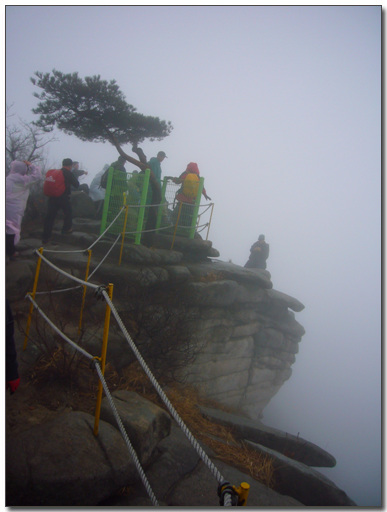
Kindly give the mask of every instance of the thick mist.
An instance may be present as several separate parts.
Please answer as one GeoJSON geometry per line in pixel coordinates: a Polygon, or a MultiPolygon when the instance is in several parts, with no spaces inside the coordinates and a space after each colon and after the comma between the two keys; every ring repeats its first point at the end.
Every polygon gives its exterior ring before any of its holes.
{"type": "MultiPolygon", "coordinates": [[[[171,121],[175,129],[165,141],[147,141],[142,146],[149,159],[163,149],[169,157],[162,163],[163,175],[178,176],[190,161],[197,163],[215,207],[209,238],[223,259],[244,266],[252,244],[262,232],[270,246],[268,265],[274,288],[297,298],[306,308],[295,316],[306,329],[291,377],[264,411],[264,422],[314,442],[337,457],[337,468],[321,470],[361,506],[381,506],[381,10],[381,6],[82,6],[6,6],[6,104],[11,105],[13,113],[28,123],[35,118],[30,110],[37,105],[30,79],[36,71],[78,72],[82,77],[100,74],[104,80],[115,79],[127,100],[141,113],[171,121]]],[[[47,167],[57,167],[66,156],[78,161],[89,173],[87,181],[118,156],[112,145],[88,143],[56,131],[57,140],[47,146],[47,167]]]]}

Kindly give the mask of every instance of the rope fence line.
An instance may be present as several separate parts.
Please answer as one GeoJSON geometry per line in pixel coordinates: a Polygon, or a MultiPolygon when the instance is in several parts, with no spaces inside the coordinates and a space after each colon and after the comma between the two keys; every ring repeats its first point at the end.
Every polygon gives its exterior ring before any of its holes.
{"type": "Polygon", "coordinates": [[[118,219],[122,214],[125,210],[125,205],[119,212],[109,225],[105,230],[104,232],[100,234],[100,235],[93,243],[88,249],[91,250],[108,231],[118,219]]]}
{"type": "MultiPolygon", "coordinates": [[[[225,506],[236,505],[231,498],[236,496],[232,488],[209,458],[192,433],[177,412],[157,381],[126,329],[112,301],[111,295],[107,294],[106,287],[91,283],[89,280],[105,261],[108,256],[118,242],[120,238],[124,239],[125,234],[138,234],[139,230],[126,232],[125,228],[128,210],[128,205],[124,204],[116,216],[88,249],[65,251],[46,250],[50,253],[78,253],[89,252],[89,266],[91,255],[91,250],[111,228],[125,210],[126,214],[123,229],[105,255],[89,276],[87,268],[85,280],[76,277],[61,269],[43,256],[43,248],[35,251],[39,258],[35,279],[33,293],[26,296],[31,302],[31,308],[28,320],[24,350],[29,334],[29,328],[33,307],[62,339],[89,359],[93,361],[99,377],[100,385],[97,402],[94,433],[98,433],[99,410],[101,405],[102,389],[104,390],[114,414],[117,424],[134,462],[153,505],[159,505],[139,461],[136,452],[131,444],[118,413],[103,375],[104,373],[110,317],[110,312],[112,312],[123,334],[141,366],[167,408],[171,415],[182,430],[195,450],[218,482],[218,494],[221,498],[221,504],[225,506]],[[96,295],[105,299],[107,305],[102,353],[101,357],[94,357],[71,340],[55,326],[34,300],[36,294],[51,293],[58,293],[78,289],[84,287],[82,310],[87,286],[96,291],[96,295]],[[76,287],[46,292],[36,292],[41,260],[60,274],[80,284],[76,287]],[[101,360],[102,368],[101,368],[97,360],[101,360]]],[[[210,227],[210,222],[199,226],[200,217],[212,207],[212,212],[214,204],[208,205],[195,204],[195,208],[206,207],[205,211],[198,216],[195,229],[210,227]]],[[[179,221],[181,207],[183,203],[179,203],[179,215],[175,224],[142,231],[143,233],[169,229],[175,226],[174,239],[179,221]]],[[[142,208],[175,205],[175,200],[172,204],[165,201],[159,205],[130,205],[131,208],[142,208]]],[[[180,226],[178,227],[192,230],[192,226],[180,226]]],[[[78,329],[81,329],[82,317],[82,312],[78,329]]],[[[109,294],[111,289],[113,285],[109,285],[109,294]]],[[[122,247],[121,252],[119,264],[121,263],[122,247]]]]}
{"type": "Polygon", "coordinates": [[[121,234],[119,234],[116,239],[113,243],[110,248],[102,259],[90,275],[89,278],[90,279],[96,272],[105,261],[117,243],[121,236],[121,234]]]}
{"type": "Polygon", "coordinates": [[[57,334],[66,342],[72,346],[76,350],[89,360],[93,362],[99,378],[120,431],[123,438],[142,481],[147,492],[154,506],[158,506],[158,502],[155,496],[143,469],[137,455],[136,451],[131,443],[127,433],[118,412],[102,371],[101,367],[98,362],[98,357],[93,356],[66,336],[50,319],[43,311],[29,293],[26,297],[30,300],[34,307],[37,311],[57,334]]]}
{"type": "Polygon", "coordinates": [[[139,460],[136,452],[131,443],[121,419],[117,410],[115,406],[113,398],[111,395],[104,377],[100,366],[96,360],[94,360],[94,364],[98,374],[107,398],[113,413],[122,436],[123,437],[132,458],[135,463],[137,470],[151,500],[154,506],[158,506],[159,505],[139,460]]]}
{"type": "MultiPolygon", "coordinates": [[[[225,480],[219,471],[207,455],[179,415],[164,392],[146,363],[138,349],[134,343],[120,317],[105,287],[88,282],[75,277],[59,268],[42,255],[42,249],[36,252],[39,257],[38,266],[42,260],[59,273],[74,281],[79,283],[83,286],[87,286],[97,291],[105,300],[109,309],[113,314],[119,326],[129,345],[149,379],[172,416],[183,431],[193,447],[216,479],[220,487],[225,485],[225,480]]],[[[38,273],[35,278],[34,289],[33,294],[27,294],[26,298],[30,300],[31,304],[60,337],[90,360],[94,360],[94,363],[100,376],[103,370],[96,365],[96,359],[101,359],[104,368],[104,355],[106,358],[106,346],[103,354],[101,358],[94,357],[75,343],[56,327],[38,305],[34,299],[33,295],[35,295],[38,276],[38,273]]],[[[133,459],[137,467],[138,458],[133,449],[128,438],[117,411],[112,409],[120,430],[131,454],[134,452],[133,459]]],[[[145,474],[142,469],[138,471],[153,504],[158,504],[146,478],[145,474]]],[[[222,494],[224,506],[232,506],[232,494],[226,489],[222,494]]],[[[100,379],[103,388],[107,397],[106,391],[108,391],[106,383],[100,379]]],[[[106,345],[108,328],[105,323],[104,338],[106,333],[106,345]]],[[[97,412],[99,408],[97,403],[96,412],[96,424],[97,422],[97,412]]],[[[114,401],[110,395],[109,403],[114,401]]],[[[28,331],[25,337],[28,338],[28,331]]]]}
{"type": "Polygon", "coordinates": [[[94,247],[109,230],[122,214],[126,207],[122,207],[118,214],[116,216],[105,230],[104,232],[100,234],[98,238],[86,249],[74,250],[55,250],[45,249],[45,252],[52,253],[77,253],[86,252],[94,247]]]}
{"type": "Polygon", "coordinates": [[[53,269],[55,270],[62,275],[82,285],[83,286],[87,286],[95,290],[101,287],[99,286],[101,285],[94,284],[76,277],[61,269],[54,264],[50,261],[41,253],[37,250],[35,250],[35,252],[41,260],[42,260],[49,266],[53,269]]]}
{"type": "Polygon", "coordinates": [[[105,290],[101,291],[114,316],[131,349],[134,353],[141,366],[155,388],[160,397],[167,407],[172,416],[181,428],[202,460],[209,468],[213,475],[217,480],[219,484],[225,480],[219,471],[208,457],[198,442],[183,421],[160,386],[156,379],[143,358],[137,347],[133,341],[121,319],[114,305],[105,290]]]}
{"type": "Polygon", "coordinates": [[[75,349],[84,355],[87,359],[92,360],[94,357],[81,347],[74,342],[63,333],[50,319],[43,311],[32,297],[31,294],[27,294],[25,298],[27,298],[32,303],[34,307],[37,311],[45,320],[50,326],[62,339],[68,343],[75,349]]]}

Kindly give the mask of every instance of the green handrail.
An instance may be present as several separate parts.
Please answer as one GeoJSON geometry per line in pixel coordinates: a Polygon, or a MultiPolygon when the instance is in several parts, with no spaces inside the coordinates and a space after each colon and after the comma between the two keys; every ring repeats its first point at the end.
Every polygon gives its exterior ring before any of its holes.
{"type": "Polygon", "coordinates": [[[189,239],[193,239],[195,234],[197,221],[198,214],[204,183],[204,179],[202,176],[199,181],[199,184],[198,191],[193,209],[191,227],[189,231],[189,239]]]}
{"type": "Polygon", "coordinates": [[[135,245],[139,245],[141,241],[142,230],[144,221],[145,209],[148,190],[149,184],[150,173],[150,169],[148,167],[145,171],[145,173],[143,185],[140,202],[141,206],[139,209],[137,225],[135,239],[135,245]]]}

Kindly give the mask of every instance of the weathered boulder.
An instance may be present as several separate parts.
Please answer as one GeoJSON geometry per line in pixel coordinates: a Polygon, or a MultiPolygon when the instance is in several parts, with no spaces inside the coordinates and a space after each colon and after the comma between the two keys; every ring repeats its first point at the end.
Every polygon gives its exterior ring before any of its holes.
{"type": "Polygon", "coordinates": [[[6,295],[9,301],[16,301],[21,299],[25,296],[27,292],[31,291],[33,286],[36,264],[30,260],[20,260],[11,262],[12,268],[12,272],[6,272],[6,295]]]}
{"type": "MultiPolygon", "coordinates": [[[[115,391],[112,395],[115,406],[125,429],[141,463],[147,465],[155,448],[160,441],[170,433],[171,419],[169,415],[162,409],[153,403],[133,392],[122,390],[115,391]]],[[[116,420],[107,398],[102,399],[101,414],[101,419],[117,427],[116,420]]]]}
{"type": "Polygon", "coordinates": [[[287,307],[293,310],[294,311],[298,312],[302,311],[305,307],[301,302],[294,298],[282,292],[275,290],[269,290],[267,293],[270,299],[274,301],[278,301],[281,302],[287,307]]]}
{"type": "Polygon", "coordinates": [[[77,217],[94,219],[96,212],[96,208],[95,204],[92,200],[88,195],[88,194],[81,190],[82,191],[73,191],[71,194],[71,204],[74,218],[77,217]]]}
{"type": "Polygon", "coordinates": [[[84,412],[71,412],[62,415],[49,422],[35,426],[7,440],[6,461],[7,474],[6,487],[6,506],[74,506],[95,505],[134,479],[136,470],[121,434],[108,423],[100,421],[98,437],[93,435],[94,417],[84,412]]]}
{"type": "Polygon", "coordinates": [[[275,471],[276,485],[276,489],[283,494],[290,494],[306,506],[356,506],[356,503],[351,500],[344,491],[337,487],[333,482],[317,471],[310,467],[264,446],[250,441],[245,442],[255,450],[263,455],[268,455],[272,460],[275,471]]]}
{"type": "Polygon", "coordinates": [[[272,288],[271,277],[270,273],[266,270],[262,269],[248,269],[235,264],[216,260],[208,260],[206,261],[197,262],[194,266],[188,263],[187,265],[191,272],[196,276],[206,278],[209,280],[215,276],[219,276],[219,279],[231,279],[239,283],[252,283],[259,287],[268,288],[272,288]]]}
{"type": "Polygon", "coordinates": [[[201,406],[200,409],[204,416],[217,423],[228,426],[232,428],[236,437],[258,443],[283,454],[290,458],[303,463],[309,466],[320,467],[333,467],[337,464],[335,458],[327,452],[313,443],[297,436],[269,427],[258,421],[254,421],[248,418],[239,416],[216,409],[201,406]]]}
{"type": "MultiPolygon", "coordinates": [[[[179,321],[174,329],[182,333],[189,355],[183,365],[178,364],[177,377],[198,387],[204,394],[253,418],[261,418],[263,409],[290,376],[300,340],[306,331],[296,320],[293,311],[300,311],[304,306],[296,299],[272,289],[270,273],[265,270],[252,270],[233,264],[209,259],[213,243],[199,239],[189,240],[176,237],[172,251],[169,244],[174,238],[163,235],[155,236],[155,246],[150,248],[126,240],[121,255],[121,243],[114,244],[114,238],[105,237],[93,246],[90,266],[91,282],[98,285],[114,284],[113,302],[121,301],[121,307],[117,309],[128,327],[136,327],[136,341],[150,345],[144,337],[151,321],[166,329],[167,318],[179,317],[179,321]],[[156,290],[158,302],[153,316],[151,310],[156,290]],[[148,310],[144,313],[144,304],[148,310]]],[[[88,223],[78,218],[73,221],[80,229],[65,237],[55,230],[53,238],[58,245],[45,248],[44,256],[70,274],[84,280],[88,257],[86,249],[96,241],[98,224],[91,219],[88,233],[81,231],[89,228],[88,223]]],[[[110,361],[120,370],[133,359],[120,337],[113,333],[109,346],[110,361]]],[[[71,286],[71,282],[64,276],[52,278],[53,271],[43,264],[39,283],[44,283],[45,290],[71,286]]],[[[37,231],[34,238],[24,239],[26,261],[33,257],[35,270],[37,256],[27,255],[28,242],[32,245],[40,235],[37,231]]],[[[11,290],[21,298],[30,290],[32,277],[30,274],[27,290],[20,285],[11,290]]],[[[12,275],[12,267],[17,262],[10,262],[6,276],[12,275]]],[[[85,342],[93,345],[93,341],[85,330],[85,342]]],[[[155,332],[156,325],[152,325],[149,332],[155,332]]]]}
{"type": "Polygon", "coordinates": [[[184,254],[185,259],[192,261],[201,261],[208,257],[213,257],[215,258],[220,256],[219,252],[214,248],[212,246],[212,242],[208,240],[204,240],[200,237],[192,239],[181,237],[173,237],[172,235],[156,234],[154,237],[154,245],[155,247],[178,251],[184,254]]]}
{"type": "MultiPolygon", "coordinates": [[[[171,434],[159,443],[157,447],[157,455],[148,467],[146,472],[149,483],[160,504],[165,503],[169,506],[190,507],[219,507],[219,498],[217,493],[218,483],[208,467],[202,461],[181,429],[176,424],[172,424],[171,434]]],[[[224,477],[233,485],[239,486],[242,481],[250,484],[250,490],[246,506],[255,507],[259,506],[288,507],[301,507],[302,503],[291,497],[282,495],[254,480],[248,475],[224,463],[216,458],[210,449],[204,447],[206,453],[224,477]]],[[[104,506],[123,506],[150,505],[145,489],[141,486],[137,486],[133,495],[112,497],[104,502],[104,506]]]]}
{"type": "MultiPolygon", "coordinates": [[[[135,356],[132,353],[132,351],[128,350],[128,343],[121,331],[117,332],[111,328],[109,331],[108,345],[107,350],[107,360],[119,371],[133,362],[135,356]]],[[[100,355],[102,349],[103,331],[103,327],[91,333],[87,332],[84,338],[84,347],[91,355],[100,355]]]]}

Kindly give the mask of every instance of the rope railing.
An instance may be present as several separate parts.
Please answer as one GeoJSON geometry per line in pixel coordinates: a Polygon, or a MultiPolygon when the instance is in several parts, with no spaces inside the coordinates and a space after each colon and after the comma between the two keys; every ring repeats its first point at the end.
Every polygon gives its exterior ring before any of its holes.
{"type": "MultiPolygon", "coordinates": [[[[128,205],[124,205],[115,217],[88,249],[65,251],[48,250],[45,252],[56,253],[80,253],[89,252],[88,267],[90,262],[91,250],[103,237],[125,211],[124,228],[102,259],[89,276],[87,268],[85,280],[76,277],[61,269],[42,255],[43,248],[35,252],[39,258],[32,295],[27,295],[31,303],[30,315],[28,319],[24,349],[28,337],[32,311],[34,307],[38,312],[60,337],[85,356],[93,361],[100,380],[100,386],[97,404],[94,434],[98,433],[99,410],[103,387],[118,426],[153,505],[159,505],[151,488],[139,461],[137,455],[130,442],[103,375],[105,364],[109,320],[106,327],[106,320],[112,312],[123,334],[135,356],[163,402],[172,416],[184,433],[195,450],[218,482],[218,493],[221,498],[221,504],[225,506],[235,505],[235,493],[216,467],[177,412],[157,381],[129,334],[112,301],[111,297],[103,286],[91,283],[90,279],[105,261],[121,237],[123,242],[125,234],[134,234],[165,230],[175,227],[174,238],[179,220],[179,215],[175,223],[150,230],[132,231],[126,232],[125,228],[126,222],[128,205]],[[97,296],[101,296],[105,299],[107,306],[107,312],[105,322],[103,347],[101,359],[94,357],[71,340],[55,326],[34,300],[36,294],[51,293],[58,293],[78,289],[84,286],[83,302],[79,330],[82,323],[82,314],[86,287],[95,290],[97,296]],[[48,266],[69,279],[78,283],[78,286],[49,292],[36,292],[37,284],[41,260],[45,262],[48,266]],[[102,364],[101,368],[97,360],[101,360],[102,364]]],[[[199,225],[200,218],[210,208],[214,206],[212,202],[210,205],[197,205],[197,209],[203,206],[207,209],[198,216],[195,230],[202,230],[209,226],[211,222],[199,225]]],[[[167,206],[175,203],[164,202],[159,205],[130,205],[131,208],[139,208],[167,206]]],[[[192,229],[192,226],[178,226],[181,228],[192,229]]],[[[120,262],[121,262],[122,250],[121,246],[120,262]]]]}
{"type": "Polygon", "coordinates": [[[43,311],[29,293],[26,297],[30,300],[34,307],[41,316],[60,337],[89,360],[93,362],[99,378],[120,431],[126,445],[138,472],[141,479],[153,505],[158,506],[158,502],[155,496],[143,469],[136,452],[129,438],[118,412],[98,361],[98,357],[93,356],[66,336],[50,319],[43,311]]]}
{"type": "Polygon", "coordinates": [[[105,261],[115,246],[118,242],[118,241],[121,237],[121,234],[119,234],[116,239],[113,243],[110,248],[90,275],[89,278],[90,279],[96,272],[105,261]]]}
{"type": "Polygon", "coordinates": [[[118,214],[116,216],[111,222],[109,225],[87,249],[71,250],[61,250],[45,249],[45,252],[50,253],[80,253],[85,252],[92,249],[103,237],[115,223],[125,210],[125,207],[122,207],[118,214]]]}
{"type": "MultiPolygon", "coordinates": [[[[42,255],[41,250],[36,252],[39,257],[39,262],[43,261],[59,273],[80,284],[91,288],[95,290],[97,295],[102,296],[105,300],[110,312],[112,312],[120,329],[141,366],[167,408],[171,415],[183,431],[193,447],[218,482],[218,488],[225,488],[222,494],[223,506],[232,506],[232,492],[228,490],[227,482],[205,452],[179,415],[149,368],[128,332],[113,303],[105,287],[82,280],[66,272],[55,265],[42,255]]],[[[110,404],[114,406],[114,403],[103,377],[104,365],[104,357],[106,357],[106,345],[103,351],[104,356],[100,358],[94,357],[67,337],[60,329],[56,327],[38,305],[30,293],[26,297],[30,300],[31,304],[60,337],[74,348],[80,352],[86,357],[93,360],[96,368],[99,375],[101,384],[104,390],[110,404]],[[96,360],[102,358],[103,368],[101,369],[96,360]]],[[[115,408],[113,406],[113,413],[116,419],[118,426],[132,456],[144,485],[154,505],[158,505],[157,501],[150,487],[143,470],[138,467],[139,463],[137,457],[115,408]]],[[[108,328],[105,324],[104,336],[107,345],[108,328]]],[[[33,296],[36,293],[37,275],[35,280],[33,296]]],[[[98,433],[98,427],[96,427],[94,432],[98,433]]],[[[96,413],[96,424],[98,422],[96,413]]]]}
{"type": "Polygon", "coordinates": [[[144,486],[154,506],[158,506],[159,505],[139,460],[135,450],[132,445],[123,424],[118,412],[115,406],[113,398],[111,395],[101,369],[97,361],[95,359],[94,364],[98,374],[110,406],[112,410],[118,426],[122,436],[126,444],[131,455],[144,486]]]}
{"type": "Polygon", "coordinates": [[[160,386],[153,374],[143,358],[137,347],[133,341],[121,319],[114,305],[105,290],[101,291],[116,320],[129,345],[141,366],[162,400],[167,407],[170,413],[181,428],[188,439],[202,460],[208,467],[220,485],[225,480],[219,471],[206,454],[203,449],[183,421],[160,386]]]}
{"type": "Polygon", "coordinates": [[[35,250],[35,254],[37,254],[39,258],[45,262],[48,266],[55,270],[62,275],[76,282],[77,282],[83,286],[87,286],[93,289],[97,289],[101,286],[100,285],[94,284],[76,277],[61,269],[54,264],[50,261],[41,253],[37,250],[35,250]]]}
{"type": "Polygon", "coordinates": [[[36,310],[44,319],[50,326],[62,339],[68,343],[75,349],[81,353],[84,356],[90,360],[94,357],[81,347],[74,342],[63,333],[50,319],[43,311],[32,297],[31,294],[27,294],[25,298],[29,300],[33,305],[36,310]]]}

